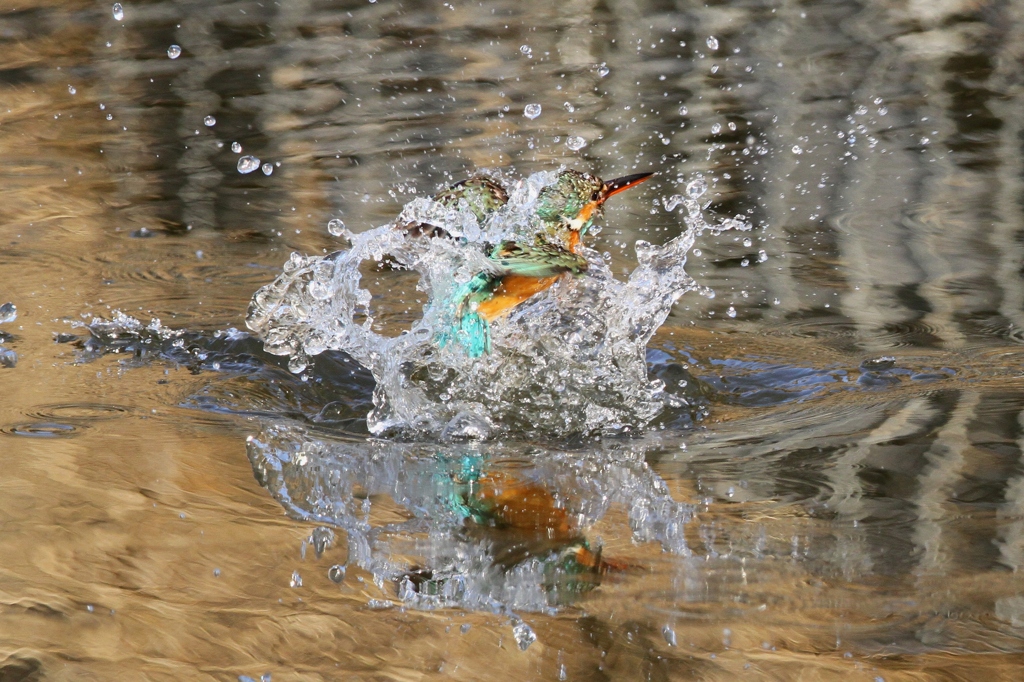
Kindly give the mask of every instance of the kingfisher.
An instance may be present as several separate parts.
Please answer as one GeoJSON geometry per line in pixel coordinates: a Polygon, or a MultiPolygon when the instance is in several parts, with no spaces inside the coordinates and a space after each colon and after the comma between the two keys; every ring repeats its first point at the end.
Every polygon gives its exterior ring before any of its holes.
{"type": "MultiPolygon", "coordinates": [[[[534,210],[537,226],[535,233],[521,240],[506,240],[492,247],[487,257],[488,266],[457,290],[451,302],[453,313],[453,331],[440,336],[441,346],[446,345],[453,337],[472,358],[491,351],[490,322],[508,314],[524,301],[548,289],[563,275],[583,276],[589,265],[579,252],[583,236],[602,212],[605,201],[612,196],[646,181],[653,173],[640,173],[605,181],[593,175],[573,170],[564,170],[558,174],[554,182],[539,191],[534,210]]],[[[453,207],[464,201],[481,222],[508,201],[508,193],[490,178],[473,177],[442,192],[435,200],[453,207]]],[[[413,226],[405,228],[411,233],[444,236],[438,228],[413,226]]]]}

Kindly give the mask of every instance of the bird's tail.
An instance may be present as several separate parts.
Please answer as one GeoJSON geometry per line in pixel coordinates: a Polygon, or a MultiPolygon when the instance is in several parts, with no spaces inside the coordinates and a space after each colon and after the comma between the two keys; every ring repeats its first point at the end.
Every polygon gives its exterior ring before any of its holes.
{"type": "Polygon", "coordinates": [[[479,299],[487,297],[497,284],[490,274],[480,273],[460,288],[452,299],[453,319],[449,328],[438,335],[438,345],[443,348],[453,341],[462,346],[470,357],[479,357],[485,353],[491,353],[491,335],[489,322],[472,309],[479,299]]]}

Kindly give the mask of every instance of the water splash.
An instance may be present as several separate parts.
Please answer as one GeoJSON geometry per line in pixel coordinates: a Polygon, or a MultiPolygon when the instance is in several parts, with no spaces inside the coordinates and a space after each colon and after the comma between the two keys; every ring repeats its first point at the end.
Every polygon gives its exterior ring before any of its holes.
{"type": "Polygon", "coordinates": [[[713,295],[685,273],[686,256],[699,233],[751,228],[740,217],[708,224],[697,201],[708,187],[702,179],[687,186],[685,232],[660,247],[642,240],[635,243],[638,264],[625,282],[616,279],[598,252],[582,249],[589,263],[587,277],[562,281],[492,325],[493,353],[470,359],[455,343],[440,348],[436,337],[452,325],[451,297],[457,288],[486,266],[483,245],[534,233],[537,228],[532,211],[539,190],[554,180],[553,171],[515,180],[499,178],[511,190],[508,204],[480,223],[468,207],[449,207],[422,197],[408,203],[397,221],[351,237],[351,248],[324,256],[291,255],[282,275],[253,295],[246,324],[263,339],[267,352],[289,357],[289,368],[297,373],[307,369],[309,358],[330,350],[344,351],[369,370],[377,383],[367,427],[375,436],[440,436],[443,440],[486,439],[510,433],[525,436],[636,432],[668,406],[678,406],[683,399],[666,390],[663,382],[647,378],[646,345],[680,296],[690,291],[713,295]],[[421,319],[396,337],[376,333],[371,291],[362,286],[361,264],[386,262],[393,268],[419,272],[419,288],[430,297],[421,319]],[[456,239],[416,239],[395,225],[419,225],[438,227],[456,239]]]}
{"type": "MultiPolygon", "coordinates": [[[[347,558],[327,571],[334,582],[343,582],[347,571],[366,570],[383,593],[376,597],[419,609],[461,608],[511,614],[517,611],[551,612],[597,587],[608,572],[628,569],[622,557],[604,556],[598,541],[588,537],[593,526],[614,510],[620,510],[635,543],[658,543],[665,552],[688,556],[684,530],[695,514],[692,505],[674,501],[665,482],[645,463],[649,449],[658,445],[629,439],[609,442],[584,452],[532,448],[526,461],[522,445],[466,444],[447,446],[368,439],[346,441],[321,435],[307,427],[274,419],[247,440],[247,452],[256,478],[295,519],[341,529],[347,538],[347,558]]],[[[528,627],[518,629],[517,643],[528,645],[536,638],[528,627]]]]}

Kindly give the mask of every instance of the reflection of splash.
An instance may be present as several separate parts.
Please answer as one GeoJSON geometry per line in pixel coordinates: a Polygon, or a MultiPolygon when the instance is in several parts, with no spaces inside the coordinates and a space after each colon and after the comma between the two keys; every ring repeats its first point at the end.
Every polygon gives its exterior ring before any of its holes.
{"type": "Polygon", "coordinates": [[[673,501],[663,481],[646,466],[643,446],[627,441],[585,453],[546,451],[524,462],[521,451],[500,446],[447,448],[442,452],[430,445],[374,441],[345,442],[324,439],[299,426],[269,425],[248,440],[248,454],[257,478],[294,517],[342,528],[348,535],[349,561],[371,573],[378,585],[391,584],[395,596],[414,608],[459,607],[501,612],[516,610],[543,611],[571,601],[600,584],[603,574],[628,567],[621,559],[607,557],[585,531],[615,507],[625,508],[634,540],[659,542],[667,552],[687,553],[682,530],[691,517],[692,507],[673,501]]]}
{"type": "Polygon", "coordinates": [[[260,335],[268,352],[290,357],[289,368],[302,372],[311,357],[329,350],[343,350],[372,372],[377,384],[368,424],[373,434],[426,433],[451,438],[484,438],[510,432],[535,435],[633,431],[649,423],[664,407],[686,405],[686,398],[667,392],[662,382],[647,377],[645,346],[681,295],[701,288],[683,269],[696,236],[705,230],[750,229],[736,218],[713,226],[706,223],[696,200],[705,188],[700,183],[685,201],[687,231],[662,246],[637,242],[638,265],[626,282],[618,282],[599,253],[582,250],[590,265],[586,278],[563,282],[546,293],[533,298],[492,329],[495,353],[471,360],[455,347],[438,348],[435,339],[452,324],[450,312],[440,302],[449,300],[456,289],[483,267],[482,246],[533,231],[533,204],[540,189],[552,179],[551,173],[540,173],[515,183],[508,203],[479,226],[470,210],[447,207],[422,198],[409,204],[398,221],[438,226],[459,240],[412,239],[389,224],[351,237],[352,248],[323,257],[292,255],[280,277],[254,294],[246,324],[260,335]],[[407,333],[389,339],[373,331],[370,291],[361,287],[360,265],[365,261],[380,261],[387,256],[400,268],[415,270],[431,302],[407,333]]]}

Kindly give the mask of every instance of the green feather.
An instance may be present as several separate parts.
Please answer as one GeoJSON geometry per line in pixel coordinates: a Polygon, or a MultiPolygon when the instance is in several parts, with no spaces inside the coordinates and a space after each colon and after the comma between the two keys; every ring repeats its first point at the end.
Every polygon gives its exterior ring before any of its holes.
{"type": "Polygon", "coordinates": [[[587,270],[587,261],[582,257],[556,245],[542,243],[527,245],[511,242],[505,242],[496,247],[490,257],[504,274],[512,274],[539,278],[548,277],[566,272],[579,276],[587,270]]]}
{"type": "MultiPolygon", "coordinates": [[[[465,201],[466,206],[482,225],[486,217],[506,204],[509,198],[506,190],[493,180],[480,176],[475,176],[457,183],[435,195],[434,200],[447,207],[457,208],[461,201],[465,201]]],[[[425,223],[404,223],[397,227],[413,237],[438,237],[447,238],[451,236],[446,230],[438,226],[425,223]]]]}
{"type": "Polygon", "coordinates": [[[482,223],[489,214],[497,210],[506,204],[508,200],[508,195],[505,189],[491,179],[480,176],[475,176],[462,181],[439,193],[434,197],[437,202],[450,207],[457,207],[461,201],[465,201],[467,207],[477,218],[482,223]]]}

